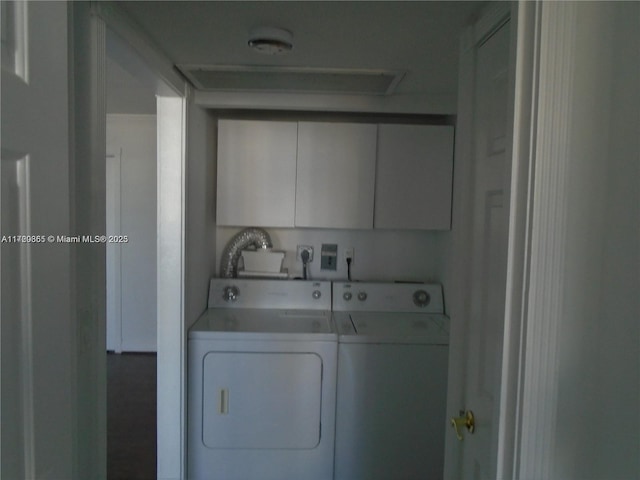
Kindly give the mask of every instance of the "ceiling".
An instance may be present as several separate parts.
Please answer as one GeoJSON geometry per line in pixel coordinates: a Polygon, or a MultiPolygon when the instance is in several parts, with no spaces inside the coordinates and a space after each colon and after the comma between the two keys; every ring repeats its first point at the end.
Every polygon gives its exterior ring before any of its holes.
{"type": "Polygon", "coordinates": [[[450,1],[327,1],[125,1],[118,2],[124,11],[168,57],[176,65],[192,64],[255,67],[300,67],[316,69],[363,69],[401,71],[405,73],[392,95],[455,95],[457,86],[458,51],[461,31],[479,11],[485,2],[450,1]],[[261,26],[280,27],[292,32],[294,48],[290,53],[283,55],[265,55],[256,52],[247,46],[250,30],[261,26]]]}

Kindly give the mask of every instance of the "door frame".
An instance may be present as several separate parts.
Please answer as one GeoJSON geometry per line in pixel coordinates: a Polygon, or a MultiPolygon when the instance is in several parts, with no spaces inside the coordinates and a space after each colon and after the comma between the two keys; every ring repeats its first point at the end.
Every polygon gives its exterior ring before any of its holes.
{"type": "MultiPolygon", "coordinates": [[[[187,84],[175,71],[172,63],[164,53],[147,39],[137,25],[113,2],[91,2],[92,30],[97,39],[92,44],[92,73],[98,80],[99,88],[92,89],[90,102],[102,105],[91,117],[93,127],[90,142],[95,156],[104,162],[106,141],[106,47],[117,50],[119,59],[126,62],[127,70],[158,96],[158,208],[157,271],[158,313],[157,438],[157,478],[185,478],[186,459],[186,419],[185,396],[186,374],[184,322],[184,248],[186,129],[187,84]]],[[[103,222],[106,205],[104,195],[105,181],[103,166],[101,175],[91,178],[100,199],[96,199],[96,209],[101,211],[103,222]]],[[[106,355],[106,328],[103,318],[101,340],[95,347],[102,356],[106,355]]],[[[106,358],[97,373],[97,378],[106,378],[106,358]]],[[[95,293],[105,297],[103,281],[95,293]]],[[[100,402],[106,405],[106,389],[102,389],[100,402]]],[[[106,437],[101,448],[106,452],[106,437]]]]}
{"type": "MultiPolygon", "coordinates": [[[[554,410],[557,393],[557,377],[554,360],[541,346],[552,341],[551,352],[558,337],[548,309],[558,312],[561,302],[544,303],[550,299],[537,296],[537,292],[550,291],[562,281],[562,272],[553,264],[537,265],[536,258],[552,258],[561,253],[565,230],[554,223],[557,203],[562,201],[561,185],[553,176],[556,171],[549,160],[561,155],[566,145],[558,140],[552,119],[565,126],[569,119],[562,95],[570,76],[570,37],[575,28],[575,18],[569,15],[554,19],[543,1],[505,4],[511,8],[517,39],[510,223],[501,398],[501,411],[498,454],[498,477],[531,478],[534,466],[547,459],[555,426],[554,410]],[[547,38],[560,38],[554,48],[542,48],[542,33],[547,38]],[[544,402],[544,409],[535,410],[535,401],[544,402]],[[560,86],[546,90],[540,86],[546,83],[560,86]],[[535,432],[530,429],[534,425],[538,426],[535,432]]],[[[186,86],[164,54],[146,40],[116,6],[107,2],[93,2],[93,11],[101,20],[93,23],[92,68],[96,78],[89,103],[103,109],[104,81],[106,39],[103,31],[107,25],[131,44],[150,67],[157,86],[164,88],[167,95],[181,97],[185,111],[186,86]]],[[[172,290],[172,310],[180,317],[166,316],[158,321],[179,335],[166,339],[172,344],[158,345],[160,359],[161,349],[184,352],[184,228],[184,140],[179,151],[173,157],[173,168],[180,166],[179,173],[172,184],[181,220],[171,224],[173,236],[180,241],[170,243],[170,250],[176,269],[159,276],[158,290],[172,282],[180,287],[179,294],[172,290]]],[[[158,445],[158,477],[184,478],[185,431],[181,427],[179,447],[173,439],[167,445],[158,445]],[[166,453],[172,458],[179,458],[180,476],[161,471],[161,456],[166,453]]],[[[180,406],[179,419],[174,411],[158,411],[159,422],[172,418],[184,426],[184,359],[180,358],[180,365],[172,374],[173,379],[163,379],[163,388],[179,387],[174,399],[180,406]]],[[[104,159],[104,135],[99,116],[92,115],[93,135],[89,140],[93,157],[104,159]]],[[[461,57],[460,82],[469,81],[469,52],[461,57]]],[[[464,158],[468,141],[460,131],[455,145],[460,158],[464,158]]],[[[456,449],[447,449],[447,464],[455,466],[456,449]]],[[[104,281],[99,281],[92,286],[96,295],[104,295],[104,281]]],[[[450,384],[449,399],[459,398],[460,392],[450,384]]],[[[97,346],[100,353],[105,352],[104,331],[97,346]]],[[[453,245],[465,245],[465,239],[454,234],[453,245]]],[[[183,116],[179,138],[185,139],[186,125],[183,116]]],[[[463,114],[467,109],[462,107],[458,113],[464,131],[463,114]]],[[[467,42],[473,38],[474,29],[464,35],[467,42]]],[[[103,364],[98,374],[107,375],[103,364]]],[[[99,200],[93,211],[101,210],[99,200]]],[[[463,254],[454,264],[464,260],[463,254]]],[[[457,477],[450,472],[446,478],[457,477]]],[[[464,308],[464,298],[458,308],[464,308]]],[[[483,28],[476,26],[476,34],[483,28]]],[[[578,7],[563,6],[570,10],[578,7]]]]}
{"type": "Polygon", "coordinates": [[[520,1],[518,18],[518,52],[514,131],[514,170],[512,199],[518,204],[513,212],[509,254],[508,300],[505,319],[505,345],[503,353],[502,398],[505,406],[501,420],[502,435],[502,473],[505,478],[550,478],[556,433],[556,414],[558,399],[558,319],[562,318],[565,286],[562,267],[565,263],[568,201],[566,185],[568,178],[566,162],[558,161],[568,157],[574,59],[578,5],[574,3],[534,2],[520,1]]]}
{"type": "MultiPolygon", "coordinates": [[[[566,174],[556,160],[567,153],[566,127],[569,123],[568,92],[572,71],[572,41],[575,28],[575,5],[550,5],[540,1],[519,1],[501,5],[511,9],[513,57],[515,61],[513,116],[513,137],[504,339],[503,346],[497,462],[497,478],[546,478],[550,472],[542,471],[551,456],[556,426],[555,412],[557,401],[558,379],[556,357],[558,333],[555,323],[561,312],[563,298],[555,292],[562,291],[562,272],[559,268],[561,261],[542,261],[549,258],[562,260],[566,228],[560,217],[567,206],[562,184],[566,174]]],[[[467,205],[470,175],[464,175],[471,157],[472,139],[470,134],[472,123],[470,94],[473,90],[474,46],[500,23],[500,5],[496,5],[463,34],[461,51],[456,166],[459,172],[454,215],[467,205]]],[[[448,401],[449,411],[462,405],[464,379],[460,361],[467,338],[463,321],[460,327],[452,321],[451,337],[459,337],[458,347],[451,350],[448,401]]],[[[469,262],[468,227],[463,224],[453,236],[453,251],[463,253],[452,260],[454,273],[469,262]]],[[[445,478],[460,478],[461,449],[448,434],[445,464],[445,478]]],[[[463,320],[466,304],[464,278],[454,279],[451,314],[463,320]]]]}
{"type": "Polygon", "coordinates": [[[567,196],[566,192],[567,170],[561,159],[567,158],[573,60],[578,5],[539,1],[533,2],[519,1],[512,16],[516,24],[515,78],[513,112],[513,143],[506,300],[501,388],[497,478],[550,478],[555,438],[558,391],[557,347],[559,333],[556,320],[562,317],[564,281],[562,267],[565,254],[567,196]]]}
{"type": "Polygon", "coordinates": [[[515,76],[513,112],[513,133],[511,187],[506,291],[505,300],[505,315],[498,443],[497,478],[515,478],[516,465],[521,455],[521,445],[517,440],[521,433],[519,402],[521,398],[523,363],[523,333],[526,329],[526,299],[529,286],[528,276],[530,263],[531,211],[533,207],[532,182],[534,163],[532,145],[535,140],[535,133],[532,129],[535,124],[536,112],[534,105],[534,95],[537,90],[538,49],[539,33],[536,29],[538,2],[520,1],[512,17],[515,33],[515,76]]]}

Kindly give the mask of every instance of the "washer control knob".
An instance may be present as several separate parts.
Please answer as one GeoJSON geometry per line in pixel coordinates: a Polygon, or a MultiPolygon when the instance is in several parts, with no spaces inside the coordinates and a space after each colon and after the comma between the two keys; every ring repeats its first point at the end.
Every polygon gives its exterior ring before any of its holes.
{"type": "Polygon", "coordinates": [[[345,292],[343,295],[343,299],[346,301],[350,301],[352,297],[352,293],[350,292],[345,292]]]}
{"type": "Polygon", "coordinates": [[[228,286],[224,288],[223,295],[223,299],[227,302],[235,302],[240,293],[238,288],[235,286],[228,286]]]}
{"type": "Polygon", "coordinates": [[[414,292],[413,297],[413,301],[415,305],[422,308],[427,306],[430,302],[430,297],[428,293],[426,291],[422,290],[418,290],[414,292]]]}
{"type": "Polygon", "coordinates": [[[318,299],[321,298],[321,291],[319,290],[314,290],[312,294],[312,295],[314,299],[318,299]]]}
{"type": "Polygon", "coordinates": [[[367,293],[365,292],[359,292],[358,295],[358,300],[363,301],[365,301],[367,298],[367,293]]]}

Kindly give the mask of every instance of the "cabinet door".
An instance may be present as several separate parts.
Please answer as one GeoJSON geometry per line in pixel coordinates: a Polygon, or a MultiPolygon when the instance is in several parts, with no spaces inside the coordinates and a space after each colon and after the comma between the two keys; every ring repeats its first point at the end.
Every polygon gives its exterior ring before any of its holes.
{"type": "Polygon", "coordinates": [[[295,225],[301,227],[342,228],[364,229],[373,227],[373,209],[377,126],[371,124],[300,122],[298,129],[298,152],[295,225]]]}
{"type": "Polygon", "coordinates": [[[378,150],[375,199],[375,228],[398,229],[426,229],[443,230],[450,229],[452,188],[454,127],[449,126],[381,124],[378,128],[378,150]]]}
{"type": "Polygon", "coordinates": [[[294,226],[296,166],[297,122],[226,120],[219,120],[218,125],[217,225],[250,226],[288,227],[294,226]]]}

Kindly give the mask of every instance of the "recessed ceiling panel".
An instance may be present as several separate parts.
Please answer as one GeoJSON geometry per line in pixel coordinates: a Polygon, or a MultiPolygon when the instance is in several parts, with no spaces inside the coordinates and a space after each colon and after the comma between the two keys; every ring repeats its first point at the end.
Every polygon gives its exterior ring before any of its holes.
{"type": "Polygon", "coordinates": [[[282,67],[222,66],[190,65],[177,66],[182,72],[200,91],[250,91],[300,93],[317,93],[387,95],[392,94],[405,72],[382,70],[325,69],[282,67]]]}

